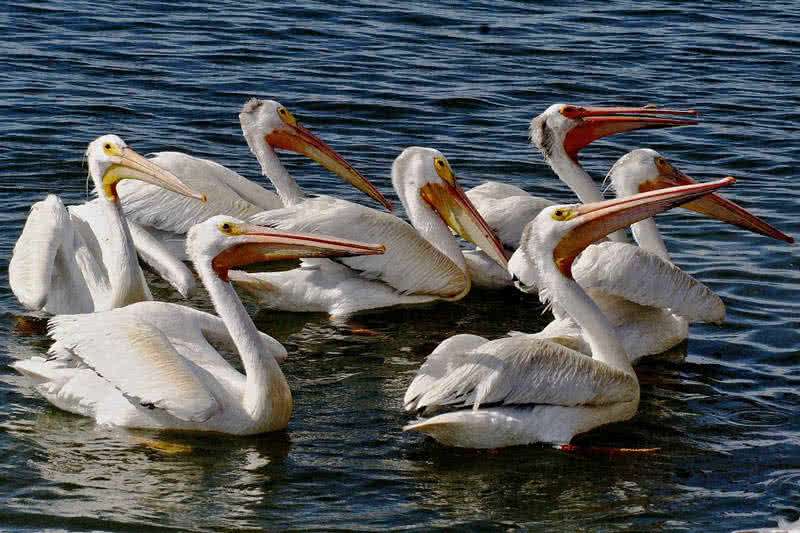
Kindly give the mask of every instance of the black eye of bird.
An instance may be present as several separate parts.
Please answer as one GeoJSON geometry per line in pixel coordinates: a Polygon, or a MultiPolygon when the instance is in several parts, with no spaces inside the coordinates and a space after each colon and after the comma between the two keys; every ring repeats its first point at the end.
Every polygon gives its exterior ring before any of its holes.
{"type": "Polygon", "coordinates": [[[111,147],[110,143],[106,143],[104,146],[104,147],[106,150],[110,150],[111,148],[111,147]]]}
{"type": "Polygon", "coordinates": [[[224,231],[230,231],[231,227],[229,223],[224,223],[223,226],[222,225],[224,231]]]}
{"type": "Polygon", "coordinates": [[[561,217],[563,216],[563,212],[561,210],[557,210],[556,209],[555,214],[557,217],[561,217]]]}

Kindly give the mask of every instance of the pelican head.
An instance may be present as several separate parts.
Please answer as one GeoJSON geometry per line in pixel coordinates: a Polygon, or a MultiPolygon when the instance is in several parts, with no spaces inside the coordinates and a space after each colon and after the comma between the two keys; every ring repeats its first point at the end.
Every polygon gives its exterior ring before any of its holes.
{"type": "Polygon", "coordinates": [[[507,268],[507,260],[502,243],[468,198],[457,181],[455,175],[443,154],[435,149],[420,147],[409,147],[395,159],[392,169],[392,182],[407,210],[412,204],[408,198],[408,194],[419,194],[424,204],[435,213],[454,231],[463,238],[479,247],[503,268],[507,268]]]}
{"type": "MultiPolygon", "coordinates": [[[[630,196],[642,192],[696,183],[696,181],[673,166],[657,151],[650,149],[637,149],[621,157],[612,167],[607,176],[619,196],[630,196]]],[[[683,207],[694,211],[763,235],[791,243],[795,242],[793,238],[781,232],[766,222],[752,214],[737,204],[718,194],[713,193],[683,205],[683,207]]]]}
{"type": "Polygon", "coordinates": [[[251,149],[257,157],[264,157],[260,149],[287,149],[306,156],[320,164],[348,183],[365,193],[392,211],[393,207],[371,183],[348,162],[309,130],[302,126],[286,108],[274,100],[263,100],[254,98],[244,104],[239,115],[242,131],[251,149]],[[266,147],[261,145],[262,140],[266,147]]]}
{"type": "Polygon", "coordinates": [[[573,162],[578,163],[578,152],[593,141],[608,135],[648,128],[661,128],[696,124],[696,120],[664,117],[659,115],[698,115],[695,110],[678,110],[664,109],[651,106],[639,107],[587,107],[559,103],[553,105],[531,121],[529,130],[531,142],[541,151],[547,161],[559,154],[567,155],[573,162]]]}
{"type": "Polygon", "coordinates": [[[381,244],[371,244],[318,234],[279,231],[271,228],[248,224],[240,220],[224,215],[217,215],[192,227],[187,234],[186,247],[188,256],[197,264],[210,262],[217,276],[227,282],[229,268],[253,263],[286,259],[325,257],[339,257],[361,255],[377,255],[385,253],[385,247],[381,244]]]}
{"type": "Polygon", "coordinates": [[[89,167],[89,171],[97,191],[103,191],[104,197],[109,201],[114,202],[118,200],[116,189],[117,183],[123,179],[136,179],[150,183],[174,192],[206,202],[206,196],[189,187],[173,174],[163,169],[134,151],[118,136],[112,134],[108,134],[100,137],[91,142],[86,151],[89,167]]]}

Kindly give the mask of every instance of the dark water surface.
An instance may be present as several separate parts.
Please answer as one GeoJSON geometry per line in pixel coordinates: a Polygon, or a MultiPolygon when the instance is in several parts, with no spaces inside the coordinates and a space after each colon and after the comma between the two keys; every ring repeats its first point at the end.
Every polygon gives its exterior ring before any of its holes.
{"type": "MultiPolygon", "coordinates": [[[[582,164],[599,180],[619,155],[649,145],[698,180],[734,175],[739,181],[724,193],[795,237],[800,237],[800,202],[796,193],[800,107],[800,7],[794,2],[687,4],[573,2],[565,5],[499,1],[487,8],[462,6],[461,2],[292,2],[126,2],[19,2],[5,9],[0,64],[1,165],[0,302],[2,309],[0,364],[0,529],[12,531],[357,530],[726,531],[774,526],[779,518],[797,520],[800,509],[800,256],[799,249],[680,211],[658,218],[675,262],[718,291],[728,307],[725,325],[692,326],[688,342],[672,353],[642,362],[637,368],[642,384],[641,406],[633,420],[595,430],[575,440],[584,445],[659,448],[656,453],[624,456],[564,452],[535,446],[506,449],[496,453],[455,451],[400,429],[410,418],[402,409],[402,395],[420,363],[438,342],[459,331],[497,337],[513,329],[535,332],[549,321],[538,302],[513,291],[472,293],[461,302],[361,315],[358,322],[387,338],[355,336],[330,324],[325,316],[253,311],[260,328],[286,344],[290,357],[284,368],[295,396],[295,410],[287,432],[247,438],[176,434],[106,428],[48,406],[7,363],[47,350],[47,338],[13,330],[21,310],[7,286],[7,263],[31,203],[54,191],[70,204],[86,199],[83,152],[89,140],[108,132],[118,133],[138,151],[179,150],[214,159],[260,182],[258,167],[241,136],[236,113],[253,96],[277,99],[358,168],[399,206],[389,180],[390,162],[408,145],[432,146],[444,152],[466,188],[488,179],[518,184],[529,191],[566,201],[573,198],[526,142],[527,122],[552,103],[655,105],[698,109],[702,120],[696,127],[635,133],[599,141],[582,153],[582,164]]],[[[315,163],[286,154],[283,162],[307,190],[364,200],[315,163]]],[[[157,297],[177,301],[177,294],[155,282],[157,297]]],[[[202,295],[189,304],[209,309],[202,295]]]]}

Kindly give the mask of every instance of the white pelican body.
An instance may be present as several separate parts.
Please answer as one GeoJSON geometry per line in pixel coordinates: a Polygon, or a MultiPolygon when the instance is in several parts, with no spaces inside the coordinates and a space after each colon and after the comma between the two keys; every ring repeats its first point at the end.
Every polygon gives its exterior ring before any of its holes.
{"type": "Polygon", "coordinates": [[[220,317],[170,303],[144,302],[100,313],[56,316],[49,323],[50,334],[55,340],[48,359],[37,357],[16,362],[11,365],[32,379],[38,391],[49,401],[60,408],[96,419],[98,423],[134,427],[211,431],[233,434],[253,434],[285,428],[290,417],[292,402],[290,390],[278,363],[286,357],[285,349],[274,339],[259,332],[227,279],[228,267],[258,260],[299,255],[317,256],[382,253],[383,247],[317,235],[291,234],[245,224],[226,216],[217,216],[194,227],[186,237],[189,253],[220,317]],[[238,350],[246,374],[239,373],[208,341],[238,350]]]}
{"type": "Polygon", "coordinates": [[[155,154],[153,161],[176,174],[196,189],[208,195],[209,201],[203,206],[197,206],[176,195],[162,191],[155,191],[146,184],[127,184],[120,188],[121,201],[129,218],[168,244],[178,257],[184,257],[183,237],[190,227],[216,214],[224,214],[245,220],[262,211],[300,204],[307,197],[279,160],[275,148],[287,149],[306,155],[375,199],[391,210],[391,205],[369,182],[338,154],[312,133],[298,123],[288,110],[275,101],[252,99],[243,106],[239,115],[242,131],[250,149],[256,156],[264,176],[268,178],[276,189],[274,193],[217,163],[178,152],[163,152],[155,154]]]}
{"type": "MultiPolygon", "coordinates": [[[[24,308],[52,313],[89,312],[109,309],[152,298],[141,271],[129,228],[116,197],[117,182],[129,178],[151,182],[154,189],[168,188],[194,202],[204,198],[173,175],[135,153],[116,135],[105,135],[90,143],[87,152],[90,175],[101,197],[88,204],[66,208],[54,194],[33,205],[9,264],[9,284],[24,308]]],[[[160,263],[162,274],[186,296],[194,288],[194,279],[183,264],[171,258],[168,252],[156,242],[144,241],[144,254],[160,263]]]]}
{"type": "Polygon", "coordinates": [[[462,298],[471,287],[461,249],[450,228],[490,252],[494,261],[506,265],[506,260],[500,243],[466,198],[444,157],[436,150],[411,146],[394,161],[392,172],[393,184],[405,208],[412,226],[395,216],[361,206],[319,198],[307,200],[299,207],[268,211],[252,220],[258,223],[290,231],[309,231],[385,243],[388,252],[380,257],[343,258],[336,261],[305,261],[300,268],[286,272],[230,273],[238,286],[247,290],[263,305],[274,309],[325,312],[336,317],[362,310],[395,305],[420,303],[441,299],[453,301],[462,298]]]}
{"type": "Polygon", "coordinates": [[[521,245],[534,260],[538,279],[584,330],[593,355],[589,357],[552,340],[525,335],[488,341],[475,335],[457,335],[441,343],[422,366],[406,393],[404,401],[407,410],[440,409],[450,406],[463,409],[436,415],[409,425],[403,429],[424,432],[446,445],[473,448],[494,448],[539,442],[568,443],[574,435],[600,425],[628,419],[636,413],[639,401],[639,384],[628,357],[613,328],[598,307],[571,277],[570,268],[575,256],[591,242],[625,225],[664,210],[733,181],[729,178],[712,184],[696,185],[649,193],[629,199],[570,206],[552,206],[544,209],[530,225],[529,236],[521,245]]]}
{"type": "MultiPolygon", "coordinates": [[[[689,323],[703,322],[722,323],[725,315],[725,303],[707,287],[672,263],[654,220],[650,218],[631,225],[632,234],[639,245],[609,241],[590,245],[574,262],[572,269],[574,278],[595,301],[614,326],[632,361],[646,355],[661,353],[684,341],[688,336],[689,323]]],[[[608,176],[620,199],[645,191],[695,182],[671,165],[655,150],[639,149],[626,154],[615,163],[608,176]]],[[[720,195],[711,194],[682,206],[782,241],[792,239],[720,195]]],[[[556,298],[552,307],[556,319],[537,335],[569,339],[587,353],[588,345],[581,330],[572,318],[563,313],[556,298]]],[[[522,259],[518,269],[521,279],[528,286],[536,286],[531,272],[525,272],[524,265],[530,259],[522,259]]]]}

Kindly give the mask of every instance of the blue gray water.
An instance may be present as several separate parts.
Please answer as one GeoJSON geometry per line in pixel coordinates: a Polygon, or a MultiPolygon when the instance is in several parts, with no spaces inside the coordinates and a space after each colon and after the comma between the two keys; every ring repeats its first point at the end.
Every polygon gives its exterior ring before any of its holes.
{"type": "MultiPolygon", "coordinates": [[[[643,400],[633,420],[598,429],[575,440],[583,445],[659,448],[652,454],[621,456],[565,452],[532,446],[487,453],[455,451],[400,429],[409,420],[400,400],[417,367],[440,340],[462,331],[497,337],[513,329],[535,332],[549,320],[539,303],[513,291],[472,293],[461,302],[358,316],[360,323],[387,338],[355,336],[330,324],[324,316],[253,312],[260,328],[286,344],[290,357],[284,368],[296,398],[288,431],[246,439],[111,429],[49,407],[7,363],[47,349],[47,338],[14,330],[20,308],[7,286],[7,263],[31,203],[54,191],[70,204],[87,198],[82,153],[90,139],[111,131],[140,151],[179,150],[216,160],[256,180],[263,179],[241,136],[236,113],[249,97],[275,98],[371,179],[397,205],[388,177],[392,159],[409,144],[436,147],[446,155],[466,188],[494,179],[565,201],[574,200],[526,141],[527,122],[552,103],[657,105],[698,109],[702,121],[695,127],[634,133],[598,141],[582,152],[582,163],[599,181],[616,158],[635,147],[652,147],[699,181],[733,174],[739,181],[724,193],[790,234],[800,238],[796,188],[800,110],[800,8],[795,2],[707,3],[608,2],[532,3],[497,0],[488,7],[464,7],[461,2],[215,2],[114,2],[78,1],[18,2],[3,11],[0,64],[0,169],[0,307],[0,529],[11,531],[435,530],[540,531],[726,531],[774,526],[779,518],[796,520],[800,511],[800,252],[794,247],[676,210],[658,218],[675,261],[721,294],[729,310],[724,325],[693,325],[688,342],[673,352],[639,364],[643,400]]],[[[307,190],[364,200],[315,163],[287,154],[285,164],[307,190]]],[[[178,300],[164,284],[154,283],[158,298],[178,300]]],[[[208,309],[208,301],[198,297],[189,304],[208,309]]]]}

